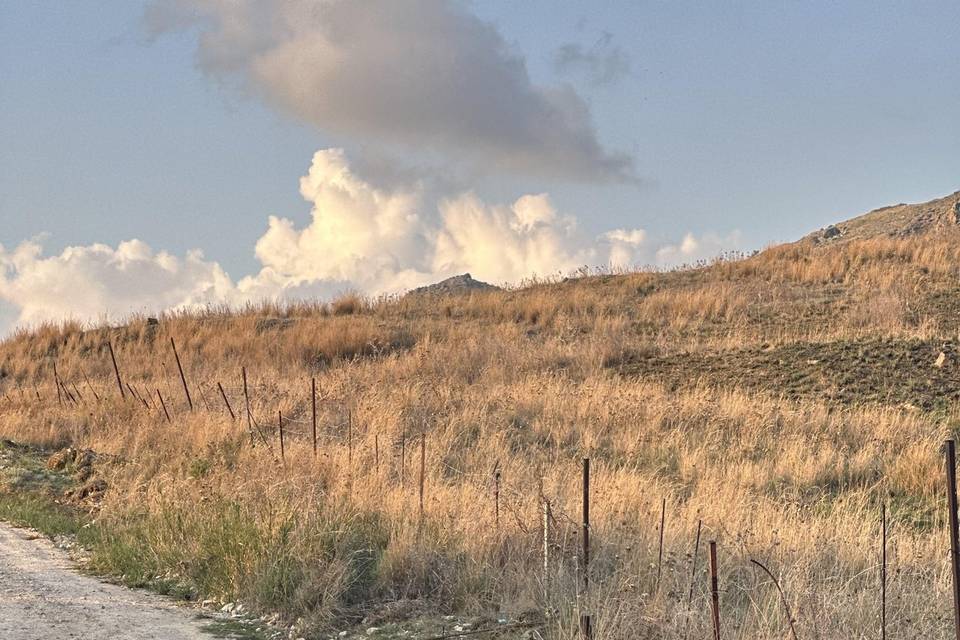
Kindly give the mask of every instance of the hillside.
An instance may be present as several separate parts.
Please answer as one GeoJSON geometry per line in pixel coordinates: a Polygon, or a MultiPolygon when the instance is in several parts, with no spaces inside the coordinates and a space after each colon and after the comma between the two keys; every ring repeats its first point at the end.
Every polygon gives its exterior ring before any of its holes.
{"type": "Polygon", "coordinates": [[[373,302],[351,297],[336,302],[171,314],[115,327],[44,327],[0,342],[0,437],[52,451],[66,446],[95,451],[103,496],[72,501],[97,516],[91,551],[92,568],[140,585],[173,584],[193,597],[243,602],[309,637],[327,637],[333,628],[415,624],[420,618],[457,613],[532,622],[545,637],[570,637],[582,610],[594,614],[601,639],[707,637],[709,620],[703,544],[713,538],[720,544],[724,619],[743,638],[783,637],[789,633],[777,592],[749,560],[761,560],[782,580],[802,637],[836,638],[875,634],[877,517],[884,502],[897,540],[888,588],[890,637],[945,637],[950,628],[939,447],[960,419],[960,230],[957,194],[930,203],[890,207],[835,225],[840,234],[826,240],[822,233],[745,258],[687,270],[594,275],[506,290],[470,286],[373,302]],[[591,591],[583,594],[578,552],[581,457],[592,458],[591,591]],[[542,558],[543,499],[550,502],[547,573],[542,558]],[[317,388],[317,445],[314,453],[311,379],[317,388]]]}
{"type": "Polygon", "coordinates": [[[960,225],[960,190],[951,195],[920,204],[900,204],[882,208],[834,225],[809,235],[805,240],[817,243],[859,240],[881,237],[903,237],[936,233],[960,225]]]}

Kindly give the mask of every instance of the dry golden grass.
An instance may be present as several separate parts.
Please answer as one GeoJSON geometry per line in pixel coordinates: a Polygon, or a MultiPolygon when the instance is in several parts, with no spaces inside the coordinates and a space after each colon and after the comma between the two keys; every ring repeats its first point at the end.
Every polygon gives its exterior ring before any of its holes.
{"type": "Polygon", "coordinates": [[[141,317],[120,328],[42,327],[0,344],[0,436],[48,447],[81,446],[118,457],[102,469],[110,486],[97,518],[104,533],[93,560],[104,570],[149,580],[159,575],[185,581],[206,596],[236,599],[320,627],[386,601],[420,597],[438,611],[550,610],[547,632],[569,638],[580,610],[594,614],[598,639],[707,637],[706,540],[719,541],[723,621],[732,638],[786,637],[787,623],[775,587],[749,561],[760,560],[780,577],[802,638],[878,637],[879,618],[879,509],[889,505],[891,534],[889,633],[893,637],[948,637],[951,617],[939,446],[958,422],[954,407],[930,414],[896,406],[781,401],[777,392],[693,384],[677,390],[621,372],[637,353],[684,354],[694,364],[700,352],[803,341],[851,340],[863,336],[955,339],[957,238],[946,234],[917,240],[869,240],[825,249],[802,244],[775,248],[752,258],[676,272],[602,275],[449,298],[410,297],[372,302],[350,295],[329,305],[274,306],[168,315],[155,324],[141,317]],[[591,590],[583,593],[577,559],[581,458],[593,462],[591,590]],[[106,344],[112,341],[124,378],[146,401],[120,400],[106,344]],[[313,457],[310,429],[310,378],[319,390],[319,456],[313,457]],[[541,494],[553,509],[548,570],[543,572],[541,494]],[[169,343],[175,338],[196,409],[188,411],[169,343]],[[663,574],[657,585],[658,526],[662,499],[667,503],[663,574]],[[52,369],[54,361],[68,389],[84,399],[58,404],[52,369]],[[240,369],[247,367],[255,429],[247,430],[240,369]],[[421,519],[418,495],[420,438],[425,436],[425,503],[421,519]],[[494,522],[494,467],[502,477],[500,524],[494,522]],[[286,424],[285,459],[280,460],[276,415],[282,411],[286,424]],[[698,521],[704,528],[696,568],[692,556],[698,521]],[[216,383],[222,383],[237,419],[230,420],[216,383]],[[158,389],[174,419],[169,425],[158,405],[158,389]]]}

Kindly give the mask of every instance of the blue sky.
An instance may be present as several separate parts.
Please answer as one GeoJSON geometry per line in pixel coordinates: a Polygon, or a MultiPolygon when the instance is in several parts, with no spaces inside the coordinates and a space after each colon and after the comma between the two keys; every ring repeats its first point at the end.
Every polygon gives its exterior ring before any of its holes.
{"type": "MultiPolygon", "coordinates": [[[[679,242],[686,235],[720,238],[704,247],[753,248],[796,237],[828,223],[889,203],[927,200],[960,189],[956,152],[960,138],[960,43],[960,4],[953,2],[618,2],[580,3],[483,1],[464,4],[422,0],[422,12],[447,4],[496,28],[512,61],[522,60],[534,89],[570,86],[595,128],[595,140],[604,153],[630,155],[638,182],[567,175],[528,164],[502,164],[503,154],[462,160],[463,136],[443,142],[447,129],[429,130],[429,122],[379,148],[378,133],[394,134],[389,121],[363,131],[345,118],[310,117],[285,106],[273,87],[257,91],[225,62],[198,63],[198,25],[152,33],[143,19],[149,3],[133,1],[68,2],[0,0],[0,242],[8,253],[6,314],[26,321],[23,279],[16,295],[8,291],[24,267],[11,267],[9,255],[19,244],[45,233],[40,257],[58,257],[65,247],[138,240],[181,259],[194,248],[237,281],[270,265],[253,248],[268,233],[269,215],[287,218],[298,231],[314,222],[319,201],[307,202],[297,190],[315,151],[338,146],[368,186],[395,189],[393,168],[387,178],[374,161],[386,152],[392,165],[412,165],[424,188],[419,209],[436,211],[436,202],[470,191],[486,205],[510,204],[525,194],[548,193],[557,217],[576,217],[579,233],[593,238],[614,229],[643,229],[652,248],[679,242]],[[437,137],[437,150],[422,151],[417,136],[437,137]],[[577,55],[565,68],[556,63],[563,47],[577,55]]],[[[351,273],[318,267],[305,255],[315,277],[350,287],[351,273]]],[[[606,254],[578,245],[564,256],[602,262],[606,254]]],[[[409,267],[422,274],[442,273],[396,258],[393,276],[409,267]]],[[[495,84],[477,93],[480,100],[498,92],[495,84]]],[[[57,306],[32,317],[70,312],[57,306]]],[[[309,278],[299,271],[293,288],[300,287],[309,278]]]]}

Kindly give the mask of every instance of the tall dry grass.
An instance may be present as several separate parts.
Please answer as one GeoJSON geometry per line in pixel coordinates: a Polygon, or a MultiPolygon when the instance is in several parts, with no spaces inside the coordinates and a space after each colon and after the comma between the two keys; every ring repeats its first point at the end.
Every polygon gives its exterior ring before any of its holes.
{"type": "Polygon", "coordinates": [[[437,611],[548,611],[547,633],[570,638],[581,610],[593,614],[598,638],[682,638],[707,636],[706,540],[719,541],[723,620],[732,638],[784,637],[788,626],[776,589],[749,560],[760,560],[779,576],[803,639],[878,636],[878,519],[881,502],[889,504],[892,531],[888,621],[891,637],[948,637],[949,584],[938,447],[954,430],[955,412],[928,415],[894,407],[791,403],[770,395],[698,386],[672,391],[653,382],[621,375],[619,365],[640,352],[687,353],[790,341],[850,339],[861,335],[950,336],[948,311],[925,304],[935,292],[949,290],[955,256],[946,239],[929,247],[910,240],[850,244],[827,250],[796,246],[689,271],[596,276],[460,297],[367,301],[354,296],[330,305],[260,306],[134,319],[123,327],[48,326],[16,335],[0,346],[0,436],[48,447],[81,446],[116,457],[101,468],[110,488],[98,512],[94,567],[141,583],[178,582],[207,597],[242,601],[305,628],[323,629],[337,621],[357,619],[381,602],[420,598],[437,611]],[[581,458],[593,463],[591,588],[584,593],[578,551],[581,458]],[[106,343],[113,343],[124,380],[146,401],[120,400],[106,343]],[[313,456],[310,422],[310,378],[319,389],[319,456],[313,456]],[[196,407],[188,410],[169,342],[175,338],[196,407]],[[542,499],[552,506],[547,573],[543,571],[542,499]],[[247,430],[240,367],[247,367],[254,430],[247,430]],[[660,504],[667,502],[663,567],[657,584],[660,504]],[[52,362],[77,401],[56,400],[52,362]],[[425,438],[424,511],[419,505],[420,438],[425,438]],[[499,526],[493,504],[494,468],[502,478],[499,526]],[[277,412],[286,418],[285,456],[280,459],[277,412]],[[216,384],[222,383],[237,419],[228,415],[216,384]],[[698,521],[704,532],[695,567],[693,548],[698,521]],[[174,419],[168,424],[158,404],[158,389],[174,419]]]}

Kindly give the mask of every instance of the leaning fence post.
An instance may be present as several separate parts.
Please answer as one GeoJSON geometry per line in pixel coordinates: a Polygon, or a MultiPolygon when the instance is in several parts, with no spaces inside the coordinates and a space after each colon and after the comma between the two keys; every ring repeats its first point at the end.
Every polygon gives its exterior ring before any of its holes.
{"type": "Polygon", "coordinates": [[[176,362],[179,372],[190,411],[193,411],[194,407],[185,376],[173,337],[170,339],[176,362]]]}
{"type": "Polygon", "coordinates": [[[169,424],[171,421],[171,419],[164,401],[159,388],[157,388],[156,392],[167,421],[169,424]]]}
{"type": "Polygon", "coordinates": [[[697,530],[695,539],[694,552],[692,558],[691,575],[688,595],[686,620],[687,624],[684,634],[684,640],[689,637],[689,622],[691,613],[693,596],[697,571],[697,565],[700,542],[701,538],[702,524],[702,519],[698,519],[697,530]]]}
{"type": "Polygon", "coordinates": [[[83,397],[76,384],[77,383],[71,383],[71,385],[76,396],[85,406],[85,402],[83,397]]]}
{"type": "Polygon", "coordinates": [[[248,430],[250,437],[250,442],[252,446],[254,442],[254,436],[248,389],[246,366],[242,366],[241,369],[242,375],[243,389],[248,430]]]}
{"type": "Polygon", "coordinates": [[[84,368],[81,368],[81,373],[87,385],[90,389],[94,396],[97,402],[99,403],[101,399],[95,388],[92,386],[84,368]]]}
{"type": "Polygon", "coordinates": [[[108,346],[115,375],[118,386],[120,392],[121,398],[125,400],[125,394],[121,377],[112,344],[113,342],[108,340],[108,346]]]}
{"type": "Polygon", "coordinates": [[[955,630],[956,637],[960,640],[960,536],[958,536],[958,507],[956,481],[956,457],[954,440],[950,439],[945,442],[945,454],[947,489],[951,550],[951,563],[953,583],[955,630]]]}
{"type": "Polygon", "coordinates": [[[717,550],[717,542],[712,540],[709,543],[711,600],[712,608],[713,634],[714,640],[721,640],[718,581],[717,550]]]}
{"type": "Polygon", "coordinates": [[[210,409],[210,405],[205,395],[203,388],[202,383],[198,382],[197,385],[197,389],[202,400],[205,408],[209,413],[210,409]]]}
{"type": "Polygon", "coordinates": [[[219,391],[232,420],[235,420],[235,415],[233,410],[226,395],[221,383],[218,380],[217,384],[219,391]]]}
{"type": "Polygon", "coordinates": [[[794,618],[785,593],[779,582],[770,570],[766,566],[755,559],[751,558],[750,562],[762,570],[771,580],[774,584],[780,596],[787,618],[791,635],[794,640],[798,640],[795,627],[794,618]]]}
{"type": "Polygon", "coordinates": [[[698,522],[695,540],[695,544],[692,562],[690,586],[688,596],[688,607],[690,607],[692,603],[696,573],[699,548],[700,544],[702,524],[702,519],[699,519],[698,522]]]}
{"type": "Polygon", "coordinates": [[[63,405],[63,401],[60,386],[60,380],[58,375],[56,361],[53,361],[53,371],[54,377],[55,387],[57,394],[58,401],[58,405],[62,407],[63,405]]]}

